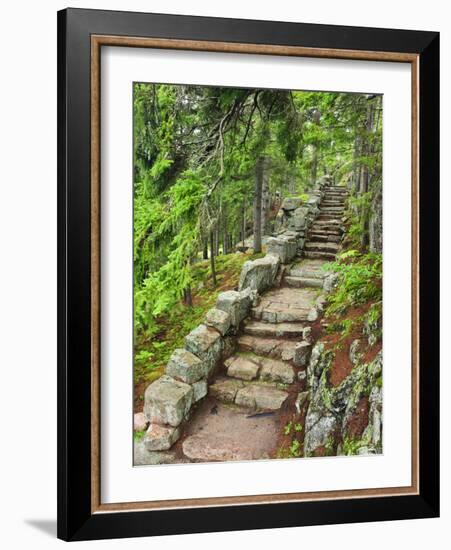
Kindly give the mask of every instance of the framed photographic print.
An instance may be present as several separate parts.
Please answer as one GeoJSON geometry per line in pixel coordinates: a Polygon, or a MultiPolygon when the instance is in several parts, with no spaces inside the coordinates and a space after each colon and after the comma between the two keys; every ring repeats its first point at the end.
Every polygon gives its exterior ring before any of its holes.
{"type": "Polygon", "coordinates": [[[58,13],[59,346],[58,397],[58,537],[75,540],[431,517],[439,514],[438,269],[439,34],[431,32],[70,9],[58,13]]]}

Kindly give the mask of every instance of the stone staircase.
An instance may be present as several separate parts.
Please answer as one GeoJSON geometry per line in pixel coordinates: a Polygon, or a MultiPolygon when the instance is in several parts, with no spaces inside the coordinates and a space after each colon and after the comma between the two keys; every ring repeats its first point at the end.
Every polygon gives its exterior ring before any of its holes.
{"type": "MultiPolygon", "coordinates": [[[[277,415],[285,408],[297,405],[305,384],[306,370],[312,346],[312,325],[318,320],[323,308],[327,273],[322,269],[325,263],[336,258],[343,232],[343,216],[347,191],[343,188],[329,185],[323,188],[318,214],[308,228],[301,256],[285,262],[283,252],[252,262],[253,268],[273,277],[273,283],[258,293],[254,303],[241,314],[241,310],[246,300],[251,301],[251,294],[232,291],[223,293],[213,315],[207,316],[206,322],[187,337],[186,350],[179,350],[180,355],[167,370],[168,374],[186,383],[172,382],[172,392],[189,392],[191,383],[194,392],[185,408],[182,395],[174,397],[181,416],[190,417],[189,406],[208,393],[186,426],[185,436],[180,440],[179,451],[184,460],[197,462],[211,461],[268,458],[268,449],[277,441],[277,415]],[[221,350],[221,333],[226,343],[230,320],[235,332],[231,339],[235,347],[223,362],[213,379],[199,381],[198,369],[215,360],[221,350]],[[187,369],[194,374],[191,381],[186,378],[187,369]],[[175,388],[176,383],[184,388],[175,388]],[[283,274],[276,278],[275,273],[283,274]]],[[[155,396],[146,396],[153,409],[147,414],[167,423],[167,402],[161,399],[161,388],[154,387],[155,396]]],[[[171,437],[166,446],[149,446],[154,443],[146,435],[148,448],[160,449],[169,448],[181,435],[180,429],[171,427],[171,437]]],[[[282,242],[283,250],[293,245],[296,254],[296,242],[282,242]]],[[[241,284],[246,281],[246,273],[242,274],[241,284]]],[[[264,284],[263,274],[258,283],[264,284]]],[[[171,426],[179,426],[175,420],[171,426]]]]}
{"type": "Polygon", "coordinates": [[[345,188],[333,186],[324,187],[324,196],[320,208],[320,213],[313,223],[308,233],[308,237],[305,244],[305,258],[316,259],[333,260],[338,252],[343,230],[342,222],[346,200],[348,193],[345,188]]]}
{"type": "MultiPolygon", "coordinates": [[[[291,388],[305,378],[305,372],[311,349],[311,327],[321,313],[324,300],[321,292],[327,273],[322,269],[325,262],[335,259],[343,232],[342,221],[346,196],[344,189],[330,186],[326,188],[320,206],[320,213],[308,232],[304,249],[304,258],[293,263],[287,268],[278,288],[273,288],[263,293],[258,304],[251,308],[250,315],[241,323],[241,332],[237,339],[236,353],[224,361],[223,368],[209,387],[209,397],[222,404],[236,407],[236,414],[247,414],[258,412],[278,411],[288,399],[291,388]]],[[[193,453],[192,441],[188,437],[183,448],[193,458],[201,461],[200,454],[193,453]]],[[[204,448],[205,443],[199,435],[194,435],[200,443],[200,449],[204,448]]],[[[217,452],[222,457],[223,449],[217,452]]]]}

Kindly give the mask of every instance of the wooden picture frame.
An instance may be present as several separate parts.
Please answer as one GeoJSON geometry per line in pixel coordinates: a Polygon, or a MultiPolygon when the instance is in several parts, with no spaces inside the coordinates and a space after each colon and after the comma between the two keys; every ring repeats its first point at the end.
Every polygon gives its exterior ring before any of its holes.
{"type": "Polygon", "coordinates": [[[439,34],[432,32],[364,28],[75,9],[58,12],[58,425],[58,538],[74,540],[220,531],[383,520],[434,517],[439,514],[439,360],[438,344],[439,184],[439,34]],[[100,500],[99,418],[100,332],[100,51],[103,46],[158,48],[233,53],[399,62],[412,64],[412,329],[412,372],[413,376],[412,399],[412,483],[410,487],[290,494],[134,503],[102,504],[100,500]]]}

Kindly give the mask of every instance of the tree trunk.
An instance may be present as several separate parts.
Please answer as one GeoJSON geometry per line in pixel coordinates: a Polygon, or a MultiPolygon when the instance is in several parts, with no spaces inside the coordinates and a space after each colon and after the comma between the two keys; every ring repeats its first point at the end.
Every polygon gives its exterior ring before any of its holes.
{"type": "Polygon", "coordinates": [[[219,256],[220,250],[220,230],[219,223],[218,221],[215,232],[215,255],[218,256],[219,256]]]}
{"type": "Polygon", "coordinates": [[[203,259],[206,260],[209,258],[208,251],[208,238],[206,238],[204,239],[203,248],[203,259]]]}
{"type": "MultiPolygon", "coordinates": [[[[368,159],[372,152],[371,137],[373,129],[374,115],[374,106],[372,102],[369,102],[367,109],[367,118],[365,127],[366,133],[362,149],[364,156],[368,159]]],[[[361,213],[361,226],[362,230],[361,237],[361,246],[365,248],[369,246],[369,225],[370,209],[363,205],[361,213]]],[[[370,175],[367,161],[363,166],[363,170],[360,183],[360,188],[359,190],[361,195],[367,193],[369,190],[370,175]]]]}
{"type": "Polygon", "coordinates": [[[311,186],[314,187],[316,183],[317,178],[318,158],[318,149],[317,145],[313,145],[312,161],[311,170],[311,186]]]}
{"type": "Polygon", "coordinates": [[[243,201],[242,218],[242,241],[244,247],[244,242],[246,238],[246,200],[243,201]]]}
{"type": "Polygon", "coordinates": [[[227,225],[227,210],[225,205],[224,204],[223,215],[223,221],[222,225],[223,229],[222,233],[223,237],[223,254],[228,254],[229,250],[228,238],[227,225]]]}
{"type": "Polygon", "coordinates": [[[287,172],[288,188],[288,192],[290,195],[294,195],[296,191],[295,184],[295,178],[293,173],[291,169],[287,172]]]}
{"type": "MultiPolygon", "coordinates": [[[[313,147],[312,161],[311,170],[311,184],[313,188],[316,184],[318,169],[318,154],[319,144],[314,142],[313,147]]],[[[313,122],[319,126],[321,117],[321,112],[316,109],[313,115],[313,122]]]]}
{"type": "Polygon", "coordinates": [[[189,285],[184,291],[184,302],[186,306],[191,307],[193,306],[192,295],[191,287],[189,285]]]}
{"type": "Polygon", "coordinates": [[[253,215],[253,232],[254,230],[253,245],[254,253],[260,253],[262,249],[262,198],[263,176],[264,169],[263,167],[264,161],[263,157],[258,157],[256,165],[255,183],[254,192],[253,215]]]}
{"type": "Polygon", "coordinates": [[[210,260],[212,276],[213,286],[217,285],[216,271],[215,266],[215,256],[214,252],[215,248],[214,237],[214,233],[213,228],[210,232],[210,260]]]}
{"type": "Polygon", "coordinates": [[[261,227],[262,235],[267,234],[270,209],[270,202],[269,181],[268,162],[268,158],[264,156],[262,171],[263,169],[262,178],[262,204],[261,223],[261,227]]]}

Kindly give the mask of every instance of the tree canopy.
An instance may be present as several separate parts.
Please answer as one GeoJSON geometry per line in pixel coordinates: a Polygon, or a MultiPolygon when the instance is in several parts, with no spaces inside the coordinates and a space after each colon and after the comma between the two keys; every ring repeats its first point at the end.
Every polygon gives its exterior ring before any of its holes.
{"type": "Polygon", "coordinates": [[[371,214],[375,201],[380,201],[382,169],[382,97],[377,95],[257,89],[250,89],[137,83],[134,87],[134,246],[135,324],[136,331],[151,331],[156,317],[169,311],[183,298],[189,306],[193,272],[192,266],[202,258],[211,260],[214,277],[214,256],[231,252],[237,244],[256,232],[254,199],[257,179],[263,187],[263,213],[259,212],[260,230],[267,233],[272,209],[281,196],[307,194],[321,175],[332,175],[337,183],[346,183],[352,191],[353,218],[350,233],[364,247],[373,245],[370,241],[371,214]]]}

